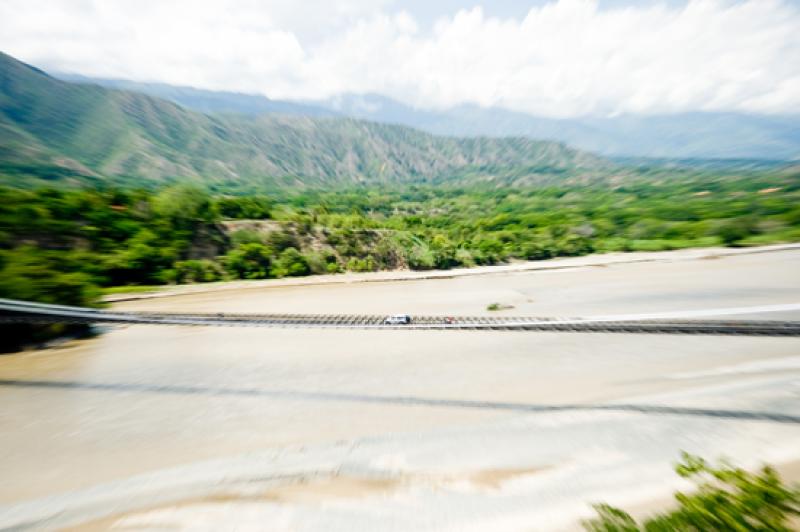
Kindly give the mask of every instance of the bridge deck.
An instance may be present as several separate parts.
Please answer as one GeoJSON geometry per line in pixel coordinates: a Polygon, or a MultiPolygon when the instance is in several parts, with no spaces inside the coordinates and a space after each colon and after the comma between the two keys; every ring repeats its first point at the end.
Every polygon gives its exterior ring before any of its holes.
{"type": "Polygon", "coordinates": [[[107,323],[200,326],[248,326],[298,328],[396,329],[409,330],[486,330],[628,333],[800,336],[800,321],[708,319],[699,320],[658,318],[640,319],[535,317],[521,317],[413,316],[410,324],[385,324],[385,315],[315,314],[263,314],[126,312],[0,299],[0,323],[107,323]]]}

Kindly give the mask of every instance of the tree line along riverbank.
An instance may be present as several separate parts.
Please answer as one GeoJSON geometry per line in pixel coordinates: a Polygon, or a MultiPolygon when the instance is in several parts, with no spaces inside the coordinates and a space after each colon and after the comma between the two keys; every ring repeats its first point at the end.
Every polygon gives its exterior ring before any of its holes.
{"type": "MultiPolygon", "coordinates": [[[[513,260],[534,260],[612,251],[653,251],[715,245],[743,246],[800,240],[800,185],[796,175],[777,176],[644,182],[615,187],[545,188],[409,186],[395,189],[353,188],[239,196],[217,193],[187,183],[156,189],[45,189],[25,190],[0,188],[0,297],[76,305],[99,305],[102,289],[243,279],[266,279],[330,273],[408,269],[425,270],[500,264],[513,260]]],[[[31,337],[46,337],[54,331],[16,329],[14,334],[4,334],[4,342],[12,347],[31,337]]]]}

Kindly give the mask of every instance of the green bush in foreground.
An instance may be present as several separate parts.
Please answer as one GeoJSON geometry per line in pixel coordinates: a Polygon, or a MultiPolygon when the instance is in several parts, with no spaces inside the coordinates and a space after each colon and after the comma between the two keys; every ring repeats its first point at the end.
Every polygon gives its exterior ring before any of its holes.
{"type": "Polygon", "coordinates": [[[701,458],[683,453],[681,462],[676,467],[676,471],[681,477],[693,479],[697,486],[696,491],[689,493],[675,493],[678,508],[637,523],[626,511],[604,504],[594,506],[598,514],[596,519],[584,522],[584,527],[591,532],[614,532],[723,531],[788,531],[796,529],[800,515],[800,487],[785,485],[773,468],[764,466],[759,473],[750,473],[723,461],[715,468],[701,458]]]}

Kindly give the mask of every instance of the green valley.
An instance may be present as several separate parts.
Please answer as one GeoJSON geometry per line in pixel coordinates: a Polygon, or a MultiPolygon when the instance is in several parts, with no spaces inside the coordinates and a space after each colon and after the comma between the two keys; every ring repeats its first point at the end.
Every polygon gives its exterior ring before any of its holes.
{"type": "MultiPolygon", "coordinates": [[[[144,94],[58,80],[8,56],[0,54],[0,297],[80,305],[98,305],[101,289],[240,279],[260,279],[353,271],[446,269],[612,251],[651,251],[715,245],[744,246],[800,240],[800,169],[788,163],[749,161],[660,161],[637,158],[620,164],[557,143],[519,138],[457,138],[436,136],[405,127],[344,118],[268,115],[202,114],[144,94]]],[[[18,329],[9,339],[12,347],[32,334],[18,329]]]]}

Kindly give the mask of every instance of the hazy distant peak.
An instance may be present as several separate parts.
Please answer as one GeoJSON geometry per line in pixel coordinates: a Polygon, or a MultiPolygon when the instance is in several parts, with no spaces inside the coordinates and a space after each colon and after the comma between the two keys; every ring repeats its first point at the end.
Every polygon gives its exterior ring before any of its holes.
{"type": "Polygon", "coordinates": [[[159,84],[89,78],[81,76],[55,74],[65,79],[97,83],[104,86],[144,92],[204,113],[233,113],[249,115],[276,114],[317,117],[328,116],[344,116],[412,127],[436,134],[456,136],[485,136],[494,137],[521,136],[533,139],[557,140],[572,146],[608,156],[678,158],[746,158],[776,160],[800,160],[800,115],[763,115],[727,112],[694,112],[648,115],[625,113],[612,117],[587,117],[567,119],[546,118],[496,107],[485,107],[468,103],[444,110],[421,109],[377,93],[344,93],[319,101],[295,101],[273,100],[261,95],[220,92],[159,84]]]}

